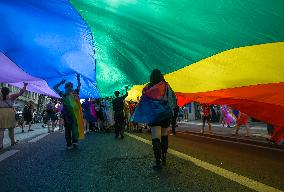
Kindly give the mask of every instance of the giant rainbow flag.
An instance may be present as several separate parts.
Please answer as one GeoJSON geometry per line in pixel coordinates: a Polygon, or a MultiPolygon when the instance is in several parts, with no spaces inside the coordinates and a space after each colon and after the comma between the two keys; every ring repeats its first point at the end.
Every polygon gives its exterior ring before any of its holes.
{"type": "Polygon", "coordinates": [[[112,95],[115,90],[121,90],[127,85],[133,85],[129,99],[135,99],[141,92],[142,85],[148,82],[151,70],[158,67],[165,75],[166,79],[177,94],[179,106],[192,101],[220,104],[227,104],[265,122],[284,126],[284,0],[278,0],[197,0],[70,0],[45,0],[41,1],[33,0],[0,0],[0,52],[0,62],[1,68],[0,81],[11,83],[30,80],[34,83],[32,88],[36,91],[48,94],[54,94],[50,88],[63,77],[75,82],[75,71],[83,76],[83,81],[81,97],[102,97],[112,95]],[[7,70],[2,73],[3,66],[7,70]],[[22,71],[15,74],[15,70],[22,71]]]}

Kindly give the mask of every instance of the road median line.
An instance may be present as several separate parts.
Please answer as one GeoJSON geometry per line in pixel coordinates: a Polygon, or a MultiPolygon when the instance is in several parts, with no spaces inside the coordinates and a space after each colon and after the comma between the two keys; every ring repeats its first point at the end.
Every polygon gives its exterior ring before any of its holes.
{"type": "MultiPolygon", "coordinates": [[[[281,190],[275,188],[259,182],[254,180],[238,174],[219,167],[215,165],[211,164],[188,155],[172,149],[168,149],[168,153],[173,155],[181,159],[192,162],[193,163],[197,166],[202,168],[233,181],[238,183],[246,187],[254,190],[260,192],[281,192],[281,190]]],[[[128,136],[147,144],[151,145],[151,141],[129,133],[124,133],[128,136]]]]}

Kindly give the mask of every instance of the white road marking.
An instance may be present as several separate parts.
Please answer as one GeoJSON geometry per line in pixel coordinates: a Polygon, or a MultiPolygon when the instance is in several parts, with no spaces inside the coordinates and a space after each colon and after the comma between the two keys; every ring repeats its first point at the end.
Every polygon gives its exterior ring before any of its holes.
{"type": "Polygon", "coordinates": [[[49,133],[45,133],[45,134],[40,135],[36,137],[31,140],[27,141],[30,143],[34,143],[47,136],[48,134],[49,136],[49,133]]]}
{"type": "MultiPolygon", "coordinates": [[[[233,181],[256,191],[261,192],[281,192],[281,190],[275,188],[259,182],[249,178],[233,172],[227,170],[217,166],[198,159],[194,157],[188,155],[169,148],[168,153],[173,155],[184,160],[189,161],[193,163],[197,166],[202,168],[233,181]]],[[[129,133],[124,133],[127,135],[135,139],[145,143],[151,145],[151,141],[129,133]]]]}
{"type": "MultiPolygon", "coordinates": [[[[182,132],[178,131],[180,132],[176,132],[179,133],[187,135],[199,137],[213,140],[225,142],[229,143],[233,143],[243,145],[259,148],[264,149],[273,150],[277,151],[284,152],[284,150],[283,149],[273,148],[262,146],[251,144],[241,142],[233,141],[226,140],[215,138],[204,136],[199,135],[195,134],[193,134],[186,132],[182,132]]],[[[226,137],[229,138],[231,137],[226,137]]]]}
{"type": "Polygon", "coordinates": [[[18,150],[10,150],[8,151],[7,151],[4,153],[0,155],[0,162],[15,154],[20,151],[18,150]]]}

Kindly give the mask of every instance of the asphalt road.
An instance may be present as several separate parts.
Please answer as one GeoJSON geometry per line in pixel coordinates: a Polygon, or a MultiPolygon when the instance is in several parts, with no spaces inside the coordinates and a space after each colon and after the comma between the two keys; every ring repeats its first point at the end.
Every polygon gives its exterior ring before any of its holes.
{"type": "MultiPolygon", "coordinates": [[[[13,191],[64,191],[68,192],[77,191],[161,191],[254,191],[247,187],[196,165],[190,161],[184,160],[174,155],[169,155],[168,165],[159,172],[152,170],[153,158],[152,149],[151,145],[146,144],[127,135],[124,140],[118,139],[114,139],[114,134],[98,133],[92,133],[86,136],[85,140],[81,142],[78,148],[70,151],[65,150],[65,142],[63,133],[56,132],[48,135],[33,142],[29,142],[32,138],[27,139],[16,146],[7,148],[3,151],[0,154],[14,150],[18,150],[15,154],[0,162],[0,192],[13,191]]],[[[270,186],[284,191],[284,152],[280,151],[260,148],[233,143],[214,140],[180,133],[176,136],[170,136],[170,148],[199,159],[200,160],[223,168],[227,170],[270,186]]],[[[140,134],[136,133],[137,136],[150,140],[150,136],[146,133],[140,134]]]]}

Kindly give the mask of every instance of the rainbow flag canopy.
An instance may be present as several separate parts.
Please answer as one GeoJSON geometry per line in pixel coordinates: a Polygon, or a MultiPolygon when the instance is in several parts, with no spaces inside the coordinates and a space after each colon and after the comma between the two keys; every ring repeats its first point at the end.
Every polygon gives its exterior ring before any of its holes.
{"type": "Polygon", "coordinates": [[[29,82],[28,90],[56,97],[59,97],[51,88],[64,78],[73,83],[76,88],[76,73],[82,74],[82,82],[81,97],[98,97],[98,91],[96,87],[96,77],[95,66],[94,47],[91,30],[81,16],[71,4],[66,0],[45,0],[41,1],[37,0],[0,0],[0,24],[1,28],[0,33],[0,67],[1,71],[0,78],[0,82],[5,83],[9,83],[18,86],[23,86],[22,81],[29,82]]]}
{"type": "Polygon", "coordinates": [[[160,69],[165,75],[166,79],[173,89],[177,93],[179,105],[194,101],[205,103],[227,104],[265,122],[284,126],[284,19],[284,0],[237,0],[182,0],[178,1],[170,0],[95,0],[47,0],[43,1],[31,0],[0,0],[0,29],[0,61],[1,69],[12,69],[0,74],[0,82],[16,83],[29,80],[34,83],[32,88],[37,91],[53,94],[51,87],[63,77],[75,83],[75,72],[82,75],[83,81],[81,97],[102,97],[112,95],[114,91],[121,90],[127,85],[132,85],[129,99],[135,99],[141,92],[143,85],[148,82],[151,71],[156,68],[160,69]],[[21,75],[15,74],[15,70],[21,71],[21,75]]]}

